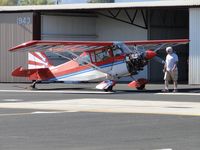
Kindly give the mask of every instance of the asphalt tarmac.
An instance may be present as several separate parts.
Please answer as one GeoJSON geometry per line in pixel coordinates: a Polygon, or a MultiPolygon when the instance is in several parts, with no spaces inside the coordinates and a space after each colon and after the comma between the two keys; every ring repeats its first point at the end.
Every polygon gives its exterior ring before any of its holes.
{"type": "Polygon", "coordinates": [[[200,86],[179,85],[179,93],[160,93],[164,85],[156,84],[147,85],[146,90],[140,91],[128,88],[125,84],[120,84],[115,87],[114,92],[104,92],[94,89],[95,84],[70,85],[60,84],[41,84],[37,86],[38,90],[30,90],[27,84],[0,84],[0,149],[3,150],[93,150],[200,150],[200,86]]]}

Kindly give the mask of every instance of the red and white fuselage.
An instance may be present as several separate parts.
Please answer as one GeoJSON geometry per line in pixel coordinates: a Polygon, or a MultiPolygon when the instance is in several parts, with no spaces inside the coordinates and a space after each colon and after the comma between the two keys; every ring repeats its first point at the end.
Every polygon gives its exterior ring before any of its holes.
{"type": "MultiPolygon", "coordinates": [[[[95,65],[101,69],[102,70],[98,70],[95,68],[91,67],[91,65],[89,64],[80,65],[76,60],[71,60],[65,63],[61,64],[57,66],[53,66],[49,61],[45,54],[44,53],[36,52],[31,52],[33,53],[29,53],[28,58],[29,58],[28,65],[28,70],[35,70],[35,74],[34,72],[29,78],[30,80],[55,81],[71,82],[92,81],[101,81],[106,79],[110,79],[116,77],[124,76],[129,74],[126,64],[124,55],[116,56],[115,58],[113,57],[107,58],[107,60],[105,60],[97,62],[91,62],[95,65]],[[47,67],[48,69],[48,74],[47,71],[47,67]]],[[[13,75],[17,76],[17,72],[13,71],[13,75]]],[[[85,55],[89,55],[90,54],[84,53],[85,55]]]]}

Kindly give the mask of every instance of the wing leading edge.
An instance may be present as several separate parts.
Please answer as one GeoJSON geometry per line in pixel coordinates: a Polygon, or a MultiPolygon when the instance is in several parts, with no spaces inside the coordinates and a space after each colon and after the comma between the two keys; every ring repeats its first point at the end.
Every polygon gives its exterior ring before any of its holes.
{"type": "Polygon", "coordinates": [[[93,50],[98,50],[102,48],[108,46],[110,46],[114,43],[112,42],[103,42],[85,41],[52,41],[34,40],[36,41],[31,41],[23,43],[17,46],[10,49],[9,51],[14,52],[19,51],[21,51],[36,52],[34,51],[43,52],[49,51],[54,52],[62,52],[66,51],[79,52],[83,52],[93,50]]]}

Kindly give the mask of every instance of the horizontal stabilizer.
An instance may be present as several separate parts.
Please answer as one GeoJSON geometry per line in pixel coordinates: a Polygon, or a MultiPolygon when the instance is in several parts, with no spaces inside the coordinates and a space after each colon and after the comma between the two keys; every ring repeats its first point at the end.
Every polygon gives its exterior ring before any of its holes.
{"type": "Polygon", "coordinates": [[[12,76],[23,77],[28,77],[35,72],[35,69],[31,70],[27,69],[23,69],[23,67],[19,66],[21,67],[16,68],[12,73],[12,76]]]}
{"type": "Polygon", "coordinates": [[[33,69],[23,69],[23,67],[19,66],[21,67],[16,68],[12,73],[12,76],[21,77],[29,77],[30,80],[41,80],[46,77],[49,72],[50,74],[50,72],[49,68],[45,68],[33,69]]]}

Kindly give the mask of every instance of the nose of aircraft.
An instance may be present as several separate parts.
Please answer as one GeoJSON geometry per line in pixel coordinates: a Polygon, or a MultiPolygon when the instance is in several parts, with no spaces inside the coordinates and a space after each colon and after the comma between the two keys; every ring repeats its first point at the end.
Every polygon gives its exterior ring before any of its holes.
{"type": "Polygon", "coordinates": [[[156,52],[155,52],[151,50],[147,50],[145,53],[145,57],[148,61],[149,60],[156,56],[157,55],[156,52]]]}

